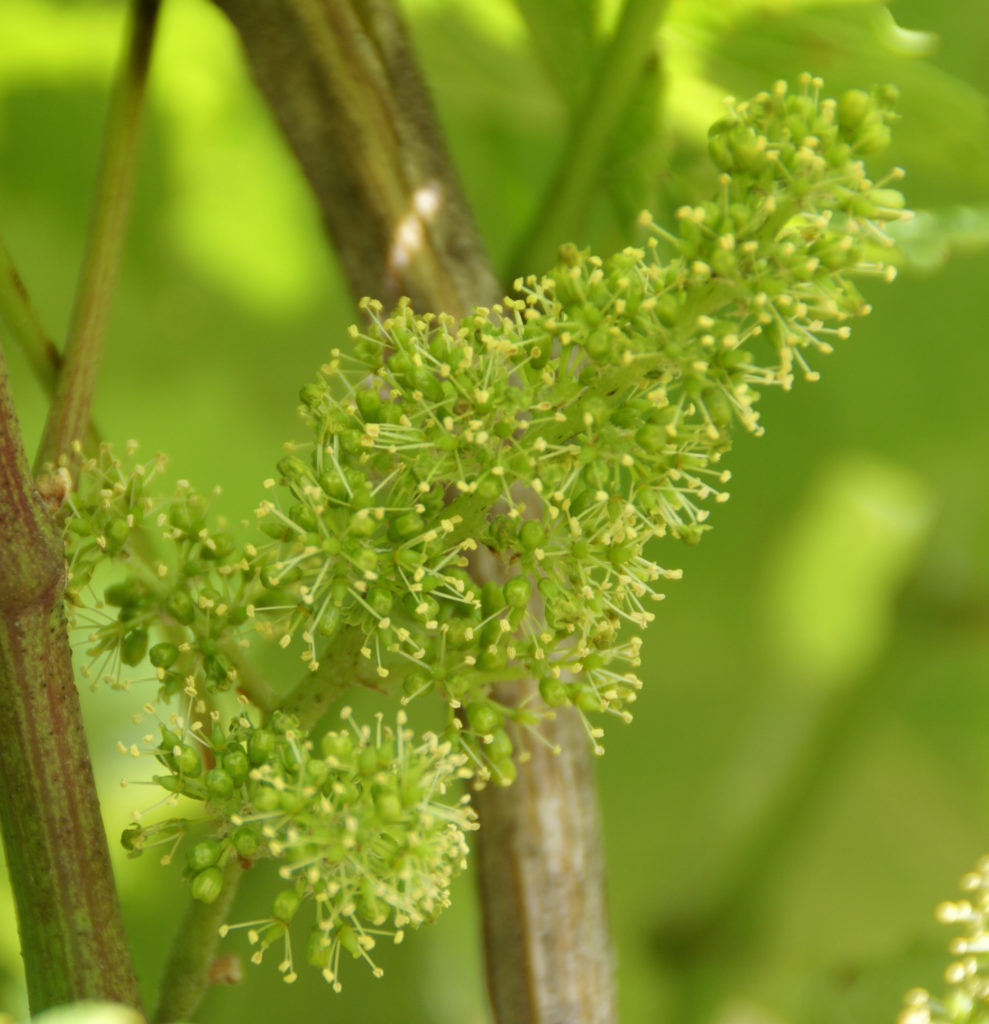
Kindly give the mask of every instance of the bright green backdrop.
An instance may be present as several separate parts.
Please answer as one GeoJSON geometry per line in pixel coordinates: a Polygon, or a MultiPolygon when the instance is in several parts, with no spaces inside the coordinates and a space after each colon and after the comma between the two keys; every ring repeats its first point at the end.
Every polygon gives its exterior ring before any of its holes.
{"type": "MultiPolygon", "coordinates": [[[[893,1020],[904,988],[939,984],[948,932],[932,922],[931,909],[989,844],[989,340],[985,325],[989,231],[989,15],[985,0],[901,0],[888,11],[880,3],[673,0],[662,30],[659,68],[646,74],[601,158],[598,186],[570,227],[572,240],[603,250],[635,240],[629,222],[644,203],[663,215],[709,186],[702,136],[726,92],[741,96],[809,68],[833,89],[893,80],[905,94],[894,160],[908,167],[907,198],[922,210],[899,283],[869,291],[877,310],[823,366],[823,382],[764,398],[766,438],[738,440],[731,503],[716,510],[715,529],[696,550],[667,545],[660,561],[685,568],[649,635],[636,722],[610,729],[600,775],[623,1017],[627,1024],[877,1024],[893,1020]]],[[[170,454],[175,475],[224,489],[216,505],[233,518],[249,516],[283,441],[297,435],[295,395],[354,316],[309,198],[244,70],[229,26],[205,0],[166,0],[135,208],[95,411],[105,436],[170,454]]],[[[571,121],[587,103],[596,52],[620,5],[589,0],[405,0],[407,13],[469,197],[496,264],[507,270],[552,178],[571,121]]],[[[64,332],[83,240],[109,75],[122,32],[122,3],[0,0],[0,232],[53,336],[64,332]]],[[[214,991],[199,1018],[214,1024],[289,1016],[291,1020],[483,1024],[483,998],[470,879],[442,921],[382,957],[385,979],[375,982],[356,964],[336,997],[315,977],[286,988],[266,964],[237,989],[214,991]]],[[[185,897],[178,869],[119,857],[119,876],[130,931],[148,998],[185,897]]],[[[96,693],[86,703],[112,845],[142,794],[116,784],[144,767],[115,753],[115,740],[134,738],[125,695],[96,693]]],[[[4,891],[0,912],[0,1011],[24,1012],[12,909],[4,891]]],[[[44,401],[6,334],[1,335],[29,448],[38,438],[44,401]]],[[[251,918],[263,902],[261,877],[246,885],[234,917],[251,918]]],[[[558,240],[542,238],[529,251],[549,259],[558,240]]]]}

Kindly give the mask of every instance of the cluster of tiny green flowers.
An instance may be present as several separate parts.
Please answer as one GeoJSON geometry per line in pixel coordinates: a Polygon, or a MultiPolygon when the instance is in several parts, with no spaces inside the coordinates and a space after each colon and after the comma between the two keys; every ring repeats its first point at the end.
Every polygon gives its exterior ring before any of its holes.
{"type": "Polygon", "coordinates": [[[68,593],[74,626],[84,634],[90,663],[82,672],[122,686],[120,666],[137,666],[148,656],[164,697],[192,687],[204,691],[229,689],[236,683],[237,673],[228,651],[248,617],[249,565],[228,531],[209,526],[210,499],[196,493],[186,481],[179,481],[171,498],[153,497],[148,486],[166,467],[161,455],[146,463],[134,462],[136,444],[130,443],[122,460],[107,445],[80,466],[78,489],[66,499],[67,519],[68,593]],[[93,576],[96,567],[116,562],[125,571],[98,588],[93,576]],[[168,559],[141,558],[156,537],[164,541],[168,559]]]}
{"type": "MultiPolygon", "coordinates": [[[[279,970],[288,983],[296,979],[289,925],[306,902],[315,908],[307,932],[305,960],[319,969],[330,984],[338,990],[341,950],[368,962],[376,975],[381,973],[370,955],[378,936],[401,942],[403,930],[432,920],[448,903],[449,880],[467,864],[465,833],[477,826],[465,798],[447,792],[465,773],[464,758],[430,732],[416,740],[400,711],[394,728],[384,726],[379,714],[375,728],[357,726],[344,708],[344,730],[327,732],[314,744],[291,716],[276,712],[264,726],[255,726],[243,711],[223,729],[215,712],[208,725],[173,714],[153,751],[167,772],[154,778],[168,793],[202,802],[213,832],[188,847],[185,858],[193,897],[209,904],[222,890],[224,866],[234,858],[247,865],[261,858],[276,858],[284,886],[274,898],[267,918],[220,929],[223,936],[234,928],[246,928],[256,964],[273,945],[280,950],[279,970]]],[[[167,843],[166,862],[191,826],[187,817],[144,825],[138,820],[124,834],[124,845],[133,852],[167,843]]]]}
{"type": "Polygon", "coordinates": [[[337,988],[341,951],[370,962],[375,939],[431,919],[447,903],[450,877],[463,866],[472,813],[448,788],[461,779],[510,784],[518,768],[509,722],[533,730],[560,705],[575,707],[600,753],[600,712],[629,721],[638,690],[639,639],[675,570],[655,563],[645,546],[658,537],[698,542],[713,505],[726,500],[730,474],[721,466],[734,422],[758,435],[758,390],[818,377],[811,361],[849,334],[848,321],[870,311],[854,282],[863,276],[891,280],[886,224],[906,216],[902,195],[887,186],[901,171],[873,182],[861,162],[888,142],[892,90],[852,91],[836,101],[820,97],[820,82],[807,76],[794,94],[783,83],[745,103],[734,103],[710,132],[710,152],[721,174],[711,201],[679,209],[673,232],[642,218],[648,241],[604,259],[565,245],[552,272],[516,281],[514,295],[459,320],[364,300],[364,326],[352,328],[352,354],[336,350],[300,398],[311,438],[282,458],[257,513],[260,537],[244,546],[209,520],[210,502],[182,481],[166,500],[147,496],[161,460],[127,468],[106,448],[81,468],[79,489],[66,501],[70,598],[99,674],[117,681],[121,667],[150,662],[160,697],[186,707],[145,743],[166,770],[153,779],[169,805],[184,796],[200,803],[200,815],[134,824],[123,837],[131,852],[188,841],[187,871],[196,900],[216,900],[228,863],[272,859],[284,884],[267,917],[245,925],[257,962],[275,945],[285,981],[296,977],[289,927],[304,902],[315,908],[304,955],[337,988]],[[254,632],[300,648],[309,670],[333,669],[349,683],[396,688],[403,703],[432,694],[447,708],[442,734],[414,738],[400,711],[394,728],[347,726],[315,740],[243,671],[239,649],[254,632]],[[534,679],[539,693],[516,707],[495,699],[495,683],[534,679]],[[244,698],[226,725],[220,711],[236,686],[267,712],[255,725],[244,698]],[[117,575],[93,574],[108,559],[117,575]]]}
{"type": "Polygon", "coordinates": [[[664,580],[680,575],[645,556],[646,542],[667,535],[694,543],[707,527],[710,504],[726,500],[729,474],[719,466],[733,421],[758,434],[757,388],[818,377],[808,359],[849,334],[848,320],[869,310],[852,279],[894,274],[881,258],[887,222],[905,217],[901,194],[868,176],[860,159],[887,142],[892,90],[850,91],[838,101],[820,98],[820,81],[807,76],[795,95],[782,84],[746,103],[729,102],[729,114],[712,128],[709,147],[721,171],[718,196],[700,206],[680,209],[676,234],[655,227],[645,248],[629,248],[605,260],[567,246],[550,275],[516,281],[516,295],[464,318],[416,314],[405,302],[387,317],[378,302],[365,300],[366,327],[352,329],[353,355],[334,351],[315,382],[302,389],[302,412],[314,438],[278,464],[285,497],[263,502],[260,527],[273,539],[255,552],[261,580],[273,593],[267,625],[286,647],[297,634],[312,667],[344,637],[359,636],[364,657],[379,679],[400,682],[407,698],[435,691],[454,709],[467,705],[463,740],[481,775],[492,766],[490,741],[513,711],[490,700],[493,681],[535,677],[544,706],[574,705],[582,714],[604,711],[628,720],[637,691],[638,637],[625,638],[622,625],[646,626],[664,580]],[[504,582],[474,583],[471,562],[487,551],[496,556],[504,582]]]}
{"type": "Polygon", "coordinates": [[[965,895],[961,900],[943,902],[936,909],[936,918],[944,924],[960,925],[964,933],[951,941],[949,950],[957,959],[949,965],[943,976],[950,989],[942,999],[935,999],[926,989],[914,988],[906,994],[903,1008],[898,1018],[898,1024],[985,1024],[989,1019],[989,856],[977,863],[976,870],[963,876],[960,887],[965,895]]]}

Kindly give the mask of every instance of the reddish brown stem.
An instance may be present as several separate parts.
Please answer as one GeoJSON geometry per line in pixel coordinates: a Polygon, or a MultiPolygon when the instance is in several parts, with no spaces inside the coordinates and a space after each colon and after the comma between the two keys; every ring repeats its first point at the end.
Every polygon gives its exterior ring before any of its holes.
{"type": "Polygon", "coordinates": [[[139,997],[124,931],[75,687],[63,608],[64,556],[61,536],[33,483],[8,388],[5,362],[0,351],[0,779],[0,817],[9,873],[16,904],[31,1012],[84,998],[104,998],[139,1006],[139,997]]]}

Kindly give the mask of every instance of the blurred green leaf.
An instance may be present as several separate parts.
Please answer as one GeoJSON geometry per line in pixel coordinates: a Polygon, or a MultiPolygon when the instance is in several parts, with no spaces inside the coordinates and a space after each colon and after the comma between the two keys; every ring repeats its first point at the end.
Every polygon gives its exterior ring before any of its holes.
{"type": "Polygon", "coordinates": [[[989,250],[989,204],[980,206],[959,206],[938,210],[919,210],[914,219],[897,225],[892,233],[902,254],[904,267],[930,273],[942,268],[950,257],[971,255],[989,250]]]}
{"type": "Polygon", "coordinates": [[[598,29],[600,16],[598,0],[514,0],[516,5],[530,32],[534,48],[556,89],[573,110],[585,97],[598,50],[598,29]]]}
{"type": "Polygon", "coordinates": [[[934,501],[925,482],[907,470],[874,457],[848,455],[823,469],[797,514],[779,538],[768,569],[766,581],[765,624],[768,652],[786,682],[810,689],[829,689],[850,682],[872,662],[888,640],[897,592],[933,522],[934,501]]]}

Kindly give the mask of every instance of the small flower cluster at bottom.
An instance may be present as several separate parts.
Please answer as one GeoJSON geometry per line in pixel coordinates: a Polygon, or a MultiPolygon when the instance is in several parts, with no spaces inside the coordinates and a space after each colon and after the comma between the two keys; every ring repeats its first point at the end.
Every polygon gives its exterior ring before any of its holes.
{"type": "Polygon", "coordinates": [[[941,923],[962,925],[965,933],[950,941],[949,950],[957,959],[944,971],[944,978],[950,989],[941,999],[934,998],[926,989],[914,988],[905,995],[903,1008],[898,1017],[898,1024],[985,1024],[989,1019],[989,857],[982,857],[975,870],[964,875],[959,884],[965,895],[961,900],[941,902],[934,913],[941,923]]]}
{"type": "MultiPolygon", "coordinates": [[[[233,928],[247,928],[256,964],[274,944],[285,950],[278,966],[288,983],[297,977],[288,926],[307,900],[315,905],[315,920],[309,930],[305,957],[338,990],[340,951],[367,961],[376,975],[381,974],[370,955],[378,935],[401,941],[404,928],[430,921],[447,905],[450,879],[466,865],[466,832],[477,827],[466,797],[449,796],[448,787],[465,774],[464,759],[431,732],[416,738],[401,710],[392,729],[378,715],[375,727],[357,725],[347,707],[340,715],[348,728],[324,734],[317,746],[304,736],[293,716],[276,713],[265,727],[257,727],[242,713],[224,730],[216,720],[207,739],[204,728],[173,715],[154,753],[170,772],[154,781],[171,793],[202,801],[214,834],[193,844],[185,854],[193,898],[210,904],[222,893],[224,867],[236,858],[245,866],[260,858],[275,858],[284,887],[274,898],[269,917],[220,929],[223,936],[233,928]]],[[[169,841],[175,848],[189,828],[189,821],[175,818],[152,825],[133,824],[124,834],[124,845],[133,852],[169,841]]]]}

